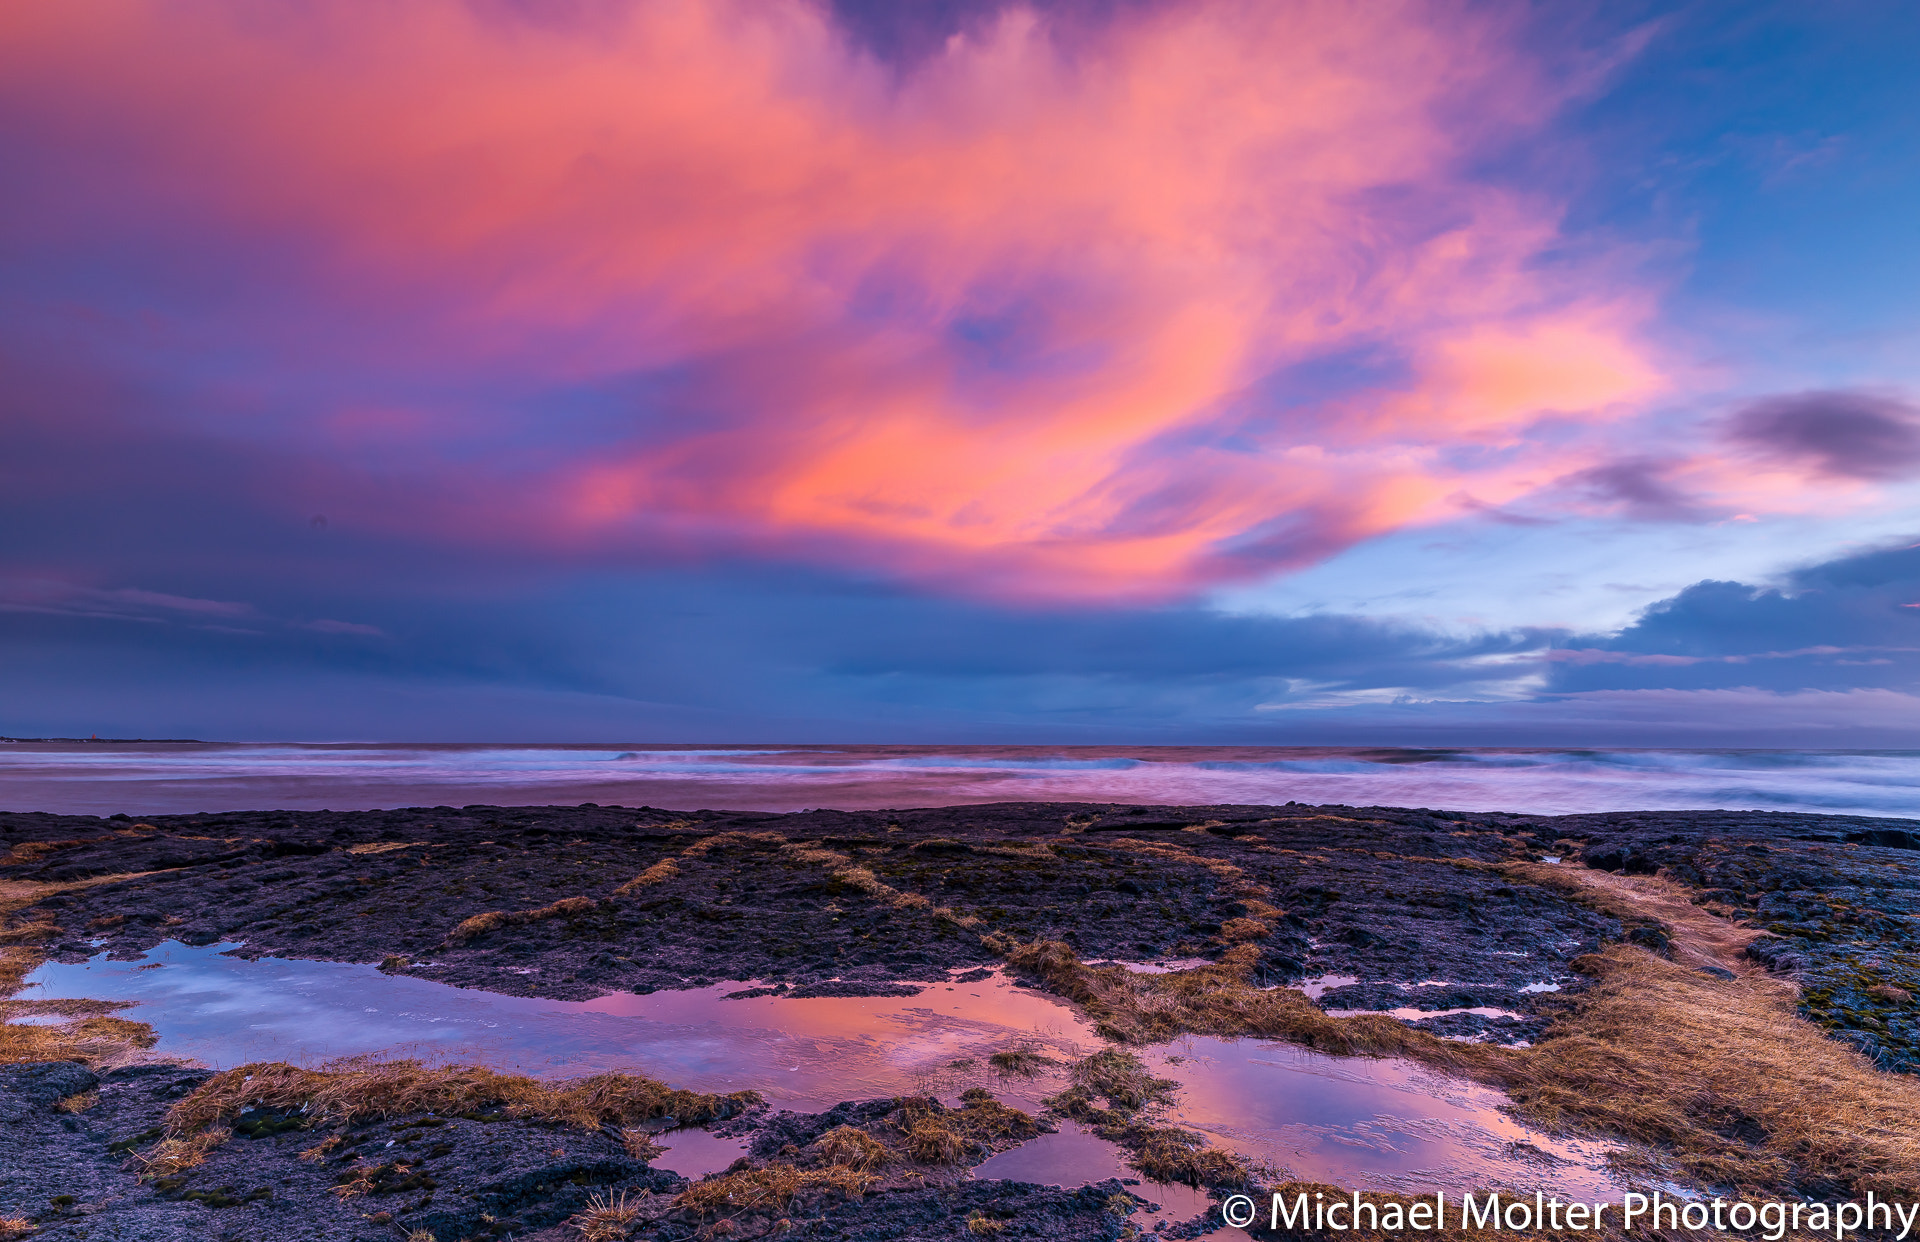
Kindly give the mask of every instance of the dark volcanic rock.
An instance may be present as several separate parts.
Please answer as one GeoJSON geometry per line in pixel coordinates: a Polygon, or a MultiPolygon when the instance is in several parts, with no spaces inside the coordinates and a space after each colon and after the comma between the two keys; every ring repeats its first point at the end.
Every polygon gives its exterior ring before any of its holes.
{"type": "MultiPolygon", "coordinates": [[[[1543,858],[1680,881],[1710,909],[1770,931],[1749,952],[1802,983],[1807,1016],[1892,1071],[1920,1067],[1920,823],[1723,811],[1536,817],[1412,809],[1284,806],[1128,807],[1020,803],[911,811],[750,815],[592,807],[442,807],[366,813],[262,812],[120,820],[0,813],[0,879],[116,878],[48,898],[16,915],[57,957],[134,956],[165,940],[244,943],[237,954],[365,962],[444,983],[562,999],[743,980],[735,995],[894,996],[997,957],[987,941],[1060,939],[1084,959],[1216,958],[1235,942],[1257,944],[1264,983],[1349,975],[1320,998],[1326,1009],[1415,1010],[1402,1019],[1442,1036],[1510,1043],[1540,1039],[1563,995],[1584,986],[1573,962],[1612,939],[1666,949],[1659,927],[1613,920],[1557,891],[1504,876],[1498,864],[1543,858]]],[[[137,1181],[126,1161],[158,1140],[165,1109],[204,1078],[202,1071],[154,1065],[96,1075],[74,1064],[0,1068],[0,1214],[30,1217],[46,1238],[159,1242],[228,1238],[371,1242],[425,1229],[439,1238],[576,1237],[563,1223],[598,1193],[655,1194],[639,1237],[685,1240],[698,1224],[661,1206],[684,1182],[630,1157],[618,1137],[519,1120],[406,1116],[363,1122],[322,1159],[300,1159],[318,1140],[299,1115],[249,1114],[201,1166],[155,1182],[137,1181]]],[[[968,1221],[982,1216],[1005,1237],[1109,1239],[1147,1223],[1119,1182],[1066,1191],[1012,1182],[930,1182],[794,1211],[787,1236],[854,1239],[971,1238],[968,1221]]],[[[757,1160],[778,1159],[840,1124],[882,1128],[901,1100],[848,1102],[824,1114],[733,1118],[757,1160]]]]}
{"type": "MultiPolygon", "coordinates": [[[[590,807],[443,807],[360,813],[264,812],[113,820],[0,813],[4,878],[130,877],[50,898],[22,916],[54,925],[48,948],[71,961],[103,948],[124,958],[172,937],[192,944],[244,941],[237,954],[381,963],[440,983],[564,999],[743,980],[801,995],[880,995],[993,959],[982,937],[1059,938],[1088,960],[1217,956],[1263,906],[1260,975],[1271,984],[1330,974],[1402,988],[1435,980],[1496,1007],[1537,1015],[1553,1003],[1515,990],[1530,983],[1580,987],[1572,961],[1615,938],[1666,951],[1659,927],[1621,924],[1555,891],[1507,878],[1488,865],[1540,857],[1680,880],[1725,914],[1754,920],[1775,935],[1753,947],[1756,958],[1804,980],[1807,1015],[1896,1070],[1920,1065],[1920,958],[1913,949],[1920,910],[1920,826],[1907,821],[1751,812],[1673,812],[1543,817],[1379,807],[1231,806],[1133,808],[1082,804],[1013,803],[906,811],[743,814],[590,807]],[[450,934],[465,920],[497,910],[500,925],[467,937],[450,934]]],[[[1466,1008],[1436,994],[1407,993],[1415,1008],[1466,1008]]]]}
{"type": "Polygon", "coordinates": [[[418,1115],[385,1118],[352,1127],[345,1142],[318,1161],[299,1158],[327,1132],[308,1129],[302,1118],[259,1113],[242,1116],[234,1134],[198,1167],[147,1184],[136,1180],[128,1155],[158,1141],[166,1108],[205,1078],[205,1072],[162,1066],[119,1070],[98,1078],[69,1062],[0,1067],[0,1216],[24,1216],[41,1226],[35,1237],[154,1242],[225,1239],[271,1242],[371,1242],[425,1229],[444,1239],[503,1237],[560,1223],[584,1207],[596,1190],[675,1192],[684,1180],[630,1159],[615,1137],[526,1121],[477,1121],[418,1115]],[[75,1114],[53,1107],[70,1088],[98,1089],[98,1102],[75,1114]],[[372,1187],[367,1193],[342,1198],[335,1188],[353,1180],[360,1169],[372,1187]]]}

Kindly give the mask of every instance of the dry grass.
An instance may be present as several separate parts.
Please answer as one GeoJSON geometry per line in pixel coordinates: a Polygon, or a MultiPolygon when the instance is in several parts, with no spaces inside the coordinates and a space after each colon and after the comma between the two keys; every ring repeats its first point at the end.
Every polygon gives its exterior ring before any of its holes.
{"type": "Polygon", "coordinates": [[[48,1015],[72,1018],[110,1015],[120,1010],[132,1007],[139,1002],[127,1001],[113,1001],[79,998],[16,999],[0,1000],[0,1016],[8,1019],[30,1015],[44,1016],[48,1015]]]}
{"type": "Polygon", "coordinates": [[[1527,1114],[1547,1124],[1570,1122],[1617,1133],[1666,1149],[1685,1173],[1700,1182],[1763,1192],[1790,1189],[1911,1198],[1920,1193],[1920,1083],[1909,1076],[1886,1074],[1797,1016],[1790,997],[1774,986],[1716,979],[1631,946],[1617,945],[1576,961],[1576,967],[1600,979],[1539,1047],[1510,1054],[1487,1078],[1506,1088],[1527,1114]]]}
{"type": "Polygon", "coordinates": [[[980,919],[945,906],[936,906],[925,896],[896,889],[878,878],[870,869],[857,865],[850,857],[818,846],[805,843],[788,843],[781,852],[793,861],[826,867],[831,878],[857,890],[883,905],[902,910],[923,910],[935,917],[961,927],[971,928],[982,925],[980,919]]]}
{"type": "Polygon", "coordinates": [[[168,1177],[202,1164],[210,1153],[231,1138],[231,1130],[225,1127],[209,1127],[191,1135],[164,1138],[147,1152],[133,1154],[130,1158],[131,1167],[143,1179],[158,1179],[168,1177]]]}
{"type": "Polygon", "coordinates": [[[630,1157],[643,1162],[651,1160],[668,1149],[654,1140],[653,1134],[645,1130],[636,1128],[623,1128],[620,1133],[623,1148],[630,1157]]]}
{"type": "Polygon", "coordinates": [[[729,831],[702,838],[681,852],[681,858],[693,858],[700,857],[713,850],[754,845],[785,846],[789,838],[775,832],[741,832],[729,831]]]}
{"type": "Polygon", "coordinates": [[[623,1190],[617,1196],[608,1191],[591,1198],[586,1209],[569,1220],[568,1224],[581,1233],[586,1242],[616,1242],[627,1237],[645,1205],[652,1197],[650,1192],[642,1192],[640,1196],[630,1200],[623,1190]]]}
{"type": "MultiPolygon", "coordinates": [[[[1184,1033],[1283,1039],[1338,1055],[1399,1056],[1506,1089],[1527,1117],[1548,1127],[1578,1127],[1646,1144],[1664,1153],[1675,1175],[1704,1186],[1731,1187],[1754,1193],[1920,1195],[1920,1080],[1885,1073],[1796,1015],[1791,988],[1737,955],[1756,935],[1691,904],[1680,887],[1642,877],[1586,879],[1578,870],[1524,865],[1501,868],[1521,880],[1551,884],[1605,909],[1667,923],[1680,961],[1669,962],[1633,945],[1615,945],[1574,964],[1598,982],[1568,999],[1545,1040],[1528,1050],[1443,1041],[1379,1015],[1332,1019],[1294,989],[1259,990],[1247,982],[1258,955],[1253,945],[1234,946],[1215,965],[1161,975],[1132,975],[1117,967],[1087,967],[1056,941],[1014,946],[1006,954],[1011,964],[1082,1006],[1103,1036],[1121,1043],[1157,1042],[1184,1033]],[[1738,973],[1732,981],[1709,976],[1694,967],[1709,964],[1738,973]]],[[[1099,1090],[1082,1072],[1074,1086],[1099,1090]]]]}
{"type": "Polygon", "coordinates": [[[666,859],[651,866],[629,881],[614,890],[614,897],[627,897],[644,888],[660,884],[672,879],[680,874],[680,868],[673,859],[666,859]]]}
{"type": "Polygon", "coordinates": [[[829,1131],[817,1140],[821,1154],[827,1164],[864,1171],[880,1167],[887,1161],[887,1149],[865,1132],[851,1125],[841,1125],[829,1131]]]}
{"type": "Polygon", "coordinates": [[[1152,1076],[1138,1056],[1122,1048],[1107,1048],[1088,1056],[1073,1067],[1068,1088],[1048,1100],[1049,1107],[1092,1127],[1099,1136],[1124,1145],[1133,1156],[1129,1163],[1155,1181],[1238,1188],[1249,1184],[1253,1171],[1239,1155],[1208,1147],[1202,1136],[1180,1129],[1153,1125],[1149,1119],[1170,1103],[1178,1082],[1152,1076]]]}
{"type": "Polygon", "coordinates": [[[318,1162],[324,1160],[327,1155],[346,1141],[344,1136],[335,1134],[331,1136],[314,1146],[299,1152],[299,1160],[310,1162],[318,1162]]]}
{"type": "Polygon", "coordinates": [[[513,912],[492,911],[473,916],[463,921],[448,933],[444,943],[450,946],[461,945],[502,928],[524,926],[558,918],[583,915],[592,912],[598,905],[592,898],[582,897],[565,898],[541,908],[513,912]]]}
{"type": "Polygon", "coordinates": [[[963,1109],[949,1114],[970,1139],[995,1144],[1010,1140],[1023,1141],[1038,1134],[1040,1130],[1030,1115],[1000,1103],[984,1088],[972,1088],[962,1092],[963,1109]]]}
{"type": "Polygon", "coordinates": [[[306,1109],[317,1122],[344,1123],[361,1117],[421,1113],[461,1115],[500,1108],[509,1116],[539,1119],[589,1130],[671,1116],[686,1124],[731,1116],[761,1100],[754,1091],[715,1096],[679,1090],[640,1076],[606,1074],[558,1083],[546,1083],[472,1066],[430,1067],[416,1060],[356,1064],[331,1070],[309,1070],[282,1063],[253,1063],[214,1075],[167,1112],[167,1129],[182,1137],[225,1122],[249,1108],[306,1109]]]}
{"type": "Polygon", "coordinates": [[[888,1119],[893,1130],[901,1135],[902,1145],[910,1158],[919,1163],[935,1165],[955,1165],[994,1147],[1036,1136],[1041,1131],[1030,1115],[999,1103],[985,1089],[973,1088],[962,1093],[963,1107],[948,1110],[932,1097],[904,1097],[899,1102],[900,1108],[888,1119]]]}
{"type": "Polygon", "coordinates": [[[1448,1043],[1379,1014],[1340,1019],[1329,1017],[1301,992],[1290,989],[1261,990],[1249,981],[1261,957],[1258,947],[1246,943],[1229,948],[1216,964],[1164,974],[1135,974],[1115,965],[1089,966],[1079,961],[1064,942],[1042,941],[1004,949],[1009,965],[1046,983],[1049,989],[1081,1005],[1102,1037],[1127,1045],[1160,1042],[1188,1033],[1284,1039],[1338,1055],[1410,1055],[1445,1069],[1457,1069],[1478,1057],[1477,1046],[1448,1043]]]}
{"type": "MultiPolygon", "coordinates": [[[[125,1059],[157,1042],[150,1025],[103,1016],[122,1005],[88,1001],[53,1002],[0,1000],[0,1019],[25,1014],[89,1015],[80,1023],[55,1026],[0,1024],[0,1064],[47,1060],[77,1060],[96,1067],[125,1059]]],[[[60,883],[0,880],[0,996],[12,996],[46,957],[40,946],[59,934],[60,928],[43,917],[26,923],[14,922],[14,916],[50,895],[141,878],[149,873],[119,873],[60,883]]]]}
{"type": "Polygon", "coordinates": [[[1157,1078],[1148,1073],[1142,1060],[1123,1048],[1107,1048],[1093,1054],[1072,1066],[1069,1088],[1048,1100],[1048,1105],[1078,1120],[1101,1124],[1127,1120],[1143,1110],[1168,1103],[1179,1084],[1174,1080],[1157,1078]],[[1104,1100],[1104,1108],[1094,1101],[1104,1100]]]}
{"type": "Polygon", "coordinates": [[[922,1112],[908,1115],[901,1124],[905,1148],[912,1159],[921,1163],[940,1165],[958,1164],[966,1157],[971,1147],[966,1136],[945,1116],[922,1112]]]}
{"type": "Polygon", "coordinates": [[[0,1239],[8,1239],[23,1238],[34,1232],[35,1227],[31,1221],[22,1217],[0,1218],[0,1239]]]}
{"type": "Polygon", "coordinates": [[[1032,1049],[1016,1047],[991,1054],[987,1060],[995,1070],[1007,1075],[1030,1078],[1058,1062],[1032,1049]]]}
{"type": "Polygon", "coordinates": [[[1770,974],[1761,964],[1745,955],[1746,947],[1769,933],[1722,918],[1694,904],[1692,891],[1664,877],[1618,875],[1596,870],[1535,863],[1507,863],[1496,869],[1507,876],[1568,894],[1581,903],[1625,920],[1651,920],[1661,923],[1669,933],[1674,960],[1693,967],[1713,966],[1769,987],[1791,990],[1793,984],[1770,974]]]}
{"type": "Polygon", "coordinates": [[[1246,1160],[1235,1153],[1207,1146],[1202,1136],[1181,1129],[1166,1127],[1141,1128],[1129,1135],[1127,1143],[1133,1154],[1132,1165],[1154,1181],[1165,1183],[1180,1182],[1196,1187],[1207,1186],[1241,1188],[1251,1183],[1252,1171],[1246,1160]]]}
{"type": "Polygon", "coordinates": [[[87,1112],[98,1104],[100,1097],[98,1091],[87,1091],[60,1098],[55,1104],[56,1110],[75,1115],[87,1112]]]}
{"type": "Polygon", "coordinates": [[[136,1051],[151,1048],[158,1040],[151,1025],[103,1015],[57,1026],[8,1024],[0,1025],[0,1064],[58,1060],[78,1061],[96,1067],[123,1060],[136,1051]]]}
{"type": "Polygon", "coordinates": [[[98,843],[98,839],[68,839],[70,840],[24,842],[13,845],[5,856],[0,856],[0,868],[26,865],[59,850],[98,843]]]}
{"type": "Polygon", "coordinates": [[[875,1183],[873,1174],[841,1166],[804,1170],[780,1162],[712,1177],[692,1185],[675,1200],[675,1204],[701,1217],[738,1214],[743,1212],[784,1210],[798,1198],[818,1196],[858,1199],[875,1183]]]}

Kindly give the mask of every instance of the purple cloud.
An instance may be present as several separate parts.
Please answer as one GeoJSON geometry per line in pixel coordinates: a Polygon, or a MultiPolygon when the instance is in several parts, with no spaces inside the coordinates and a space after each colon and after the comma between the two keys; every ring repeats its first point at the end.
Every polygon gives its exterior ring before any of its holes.
{"type": "Polygon", "coordinates": [[[1832,389],[1777,396],[1753,403],[1734,415],[1728,428],[1732,440],[1758,449],[1774,458],[1801,464],[1828,476],[1875,481],[1893,480],[1920,473],[1920,408],[1890,395],[1832,389]]]}

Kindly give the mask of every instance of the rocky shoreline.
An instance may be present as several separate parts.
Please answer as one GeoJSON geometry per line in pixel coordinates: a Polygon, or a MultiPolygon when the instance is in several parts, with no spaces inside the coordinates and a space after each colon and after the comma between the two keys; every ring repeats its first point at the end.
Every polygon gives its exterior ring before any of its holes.
{"type": "MultiPolygon", "coordinates": [[[[902,811],[739,814],[584,806],[114,817],[0,814],[0,880],[8,896],[5,935],[16,979],[31,959],[132,958],[165,941],[244,944],[235,954],[364,963],[460,987],[569,1000],[748,979],[780,995],[895,995],[936,973],[1003,960],[1089,1007],[1051,962],[1180,959],[1220,963],[1215,977],[1255,997],[1310,982],[1320,1011],[1400,1014],[1398,1030],[1521,1048],[1554,1039],[1595,981],[1603,951],[1673,960],[1674,926],[1527,870],[1541,866],[1681,884],[1704,916],[1757,930],[1746,957],[1796,986],[1801,1016],[1902,1083],[1919,1063],[1920,822],[1797,814],[1703,811],[1550,817],[1331,806],[1139,807],[1033,803],[902,811]]],[[[173,1106],[208,1082],[207,1070],[31,1058],[17,1024],[15,1066],[0,1068],[0,1212],[37,1236],[87,1239],[495,1237],[580,1238],[592,1203],[644,1203],[603,1237],[1119,1237],[1153,1226],[1138,1185],[1058,1189],[965,1179],[963,1160],[921,1161],[903,1147],[854,1188],[807,1177],[835,1164],[815,1150],[833,1121],[758,1110],[723,1121],[753,1138],[745,1170],[794,1170],[796,1193],[764,1211],[695,1213],[686,1180],[648,1165],[606,1125],[587,1129],[519,1115],[403,1113],[355,1119],[351,1146],[366,1192],[342,1196],[338,1157],[310,1159],[312,1116],[285,1111],[240,1119],[254,1128],[170,1177],[135,1177],[173,1106]],[[376,1141],[397,1154],[367,1163],[376,1141]]],[[[893,1100],[842,1105],[883,1147],[947,1106],[893,1100]]],[[[1142,1144],[1168,1141],[1111,1109],[1091,1114],[1142,1144]]],[[[984,1113],[953,1115],[969,1160],[990,1149],[964,1136],[984,1113]]],[[[25,993],[0,1005],[10,1019],[34,1014],[25,993]]],[[[1246,1170],[1218,1169],[1193,1178],[1228,1186],[1246,1170]]]]}

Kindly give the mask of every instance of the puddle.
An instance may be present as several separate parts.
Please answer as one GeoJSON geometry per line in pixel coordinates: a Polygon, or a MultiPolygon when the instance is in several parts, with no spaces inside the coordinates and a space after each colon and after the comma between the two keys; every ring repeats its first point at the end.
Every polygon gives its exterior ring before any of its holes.
{"type": "Polygon", "coordinates": [[[743,1138],[725,1138],[698,1128],[673,1129],[654,1138],[665,1150],[647,1162],[653,1167],[662,1168],[691,1179],[697,1179],[724,1170],[747,1152],[749,1141],[743,1138]]]}
{"type": "MultiPolygon", "coordinates": [[[[973,1169],[975,1179],[1008,1179],[1073,1188],[1111,1178],[1137,1183],[1127,1189],[1160,1208],[1158,1212],[1142,1210],[1131,1219],[1148,1230],[1157,1222],[1180,1223],[1214,1211],[1214,1205],[1205,1192],[1188,1186],[1141,1181],[1139,1172],[1125,1166],[1122,1150],[1117,1145],[1098,1138],[1072,1121],[1063,1121],[1057,1133],[1040,1135],[1018,1147],[992,1157],[973,1169]]],[[[1208,1238],[1245,1238],[1241,1230],[1220,1229],[1202,1236],[1208,1238]]]]}
{"type": "Polygon", "coordinates": [[[1361,982],[1358,977],[1334,974],[1329,974],[1307,979],[1296,987],[1311,999],[1318,1000],[1327,990],[1353,985],[1361,982]]]}
{"type": "MultiPolygon", "coordinates": [[[[1033,1112],[1063,1084],[1059,1068],[1031,1079],[999,1076],[987,1064],[991,1053],[1021,1046],[1066,1063],[1102,1045],[1066,1005],[995,975],[974,984],[940,980],[915,997],[724,999],[747,985],[735,980],[704,988],[570,1002],[510,997],[379,972],[372,965],[223,957],[227,944],[195,948],[169,941],[138,962],[44,963],[29,976],[24,998],[135,1001],[123,1016],[154,1024],[160,1053],[188,1056],[219,1068],[263,1059],[315,1064],[339,1056],[381,1053],[483,1063],[504,1071],[552,1078],[623,1069],[698,1091],[760,1090],[775,1108],[817,1113],[840,1102],[925,1092],[953,1104],[968,1086],[986,1086],[1011,1105],[1033,1112]]],[[[1491,1089],[1433,1075],[1406,1061],[1331,1057],[1286,1044],[1193,1037],[1143,1052],[1153,1071],[1183,1084],[1169,1120],[1208,1133],[1214,1142],[1300,1178],[1412,1194],[1496,1184],[1600,1198],[1620,1190],[1602,1170],[1603,1146],[1548,1138],[1499,1112],[1506,1097],[1491,1089]]],[[[1070,1126],[985,1162],[975,1175],[1074,1185],[1128,1175],[1118,1148],[1070,1126]]],[[[723,1169],[742,1153],[742,1143],[689,1129],[664,1135],[661,1166],[691,1176],[723,1169]]],[[[1142,1194],[1168,1207],[1161,1219],[1186,1220],[1208,1208],[1197,1191],[1149,1184],[1142,1194]]],[[[1333,988],[1353,981],[1331,975],[1313,983],[1333,988]]]]}
{"type": "Polygon", "coordinates": [[[1200,958],[1172,959],[1154,962],[1131,961],[1116,959],[1089,959],[1086,965],[1118,965],[1130,973],[1141,974],[1160,974],[1176,972],[1214,964],[1209,959],[1200,958]]]}
{"type": "Polygon", "coordinates": [[[925,1092],[953,1100],[968,1086],[987,1085],[1010,1103],[1029,1108],[1057,1087],[1042,1080],[1001,1079],[988,1069],[986,1057],[1017,1043],[1062,1061],[1084,1055],[1102,1042],[1064,1004],[996,975],[973,984],[936,982],[916,997],[724,999],[750,984],[732,980],[701,989],[610,995],[584,1002],[518,998],[379,972],[374,966],[268,958],[253,961],[221,955],[231,944],[195,948],[167,941],[140,962],[45,963],[29,975],[23,997],[112,999],[138,1002],[121,1016],[155,1025],[158,1051],[224,1067],[265,1059],[311,1064],[337,1057],[379,1052],[481,1062],[498,1069],[541,1077],[569,1077],[611,1070],[635,1071],[699,1092],[759,1089],[776,1108],[818,1112],[843,1101],[925,1092]]]}
{"type": "Polygon", "coordinates": [[[1336,1058],[1286,1044],[1190,1037],[1148,1051],[1145,1058],[1156,1073],[1182,1082],[1170,1119],[1209,1134],[1217,1144],[1289,1172],[1297,1178],[1400,1193],[1464,1190],[1498,1182],[1519,1190],[1544,1189],[1591,1199],[1616,1198],[1623,1188],[1604,1171],[1605,1144],[1555,1138],[1526,1126],[1499,1110],[1509,1101],[1495,1089],[1437,1075],[1403,1059],[1336,1058]]]}
{"type": "Polygon", "coordinates": [[[1516,1020],[1524,1020],[1526,1016],[1517,1012],[1491,1007],[1454,1008],[1433,1010],[1410,1007],[1401,1007],[1387,1010],[1349,1009],[1330,1009],[1325,1011],[1329,1017],[1343,1018],[1366,1015],[1383,1015],[1406,1021],[1416,1021],[1459,1014],[1472,1014],[1488,1018],[1508,1018],[1516,1020]]]}

